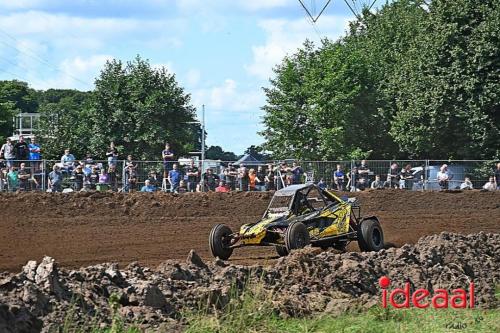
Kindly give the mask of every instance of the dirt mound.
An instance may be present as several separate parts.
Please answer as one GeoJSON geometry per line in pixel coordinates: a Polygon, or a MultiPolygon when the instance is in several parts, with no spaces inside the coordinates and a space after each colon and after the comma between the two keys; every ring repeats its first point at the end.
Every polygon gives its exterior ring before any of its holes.
{"type": "MultiPolygon", "coordinates": [[[[195,249],[203,259],[209,259],[207,241],[210,228],[217,223],[226,223],[236,231],[242,223],[256,222],[262,215],[271,197],[272,193],[190,193],[178,196],[162,193],[136,193],[130,194],[88,193],[53,194],[33,193],[12,194],[0,193],[0,270],[18,271],[27,261],[33,259],[40,260],[46,255],[56,258],[61,265],[67,267],[76,267],[104,262],[117,262],[125,265],[133,261],[152,267],[167,259],[183,259],[190,249],[195,249]]],[[[484,232],[498,232],[500,223],[500,192],[416,192],[384,190],[358,193],[363,214],[380,216],[387,241],[398,246],[416,242],[420,237],[446,231],[462,233],[484,232]]],[[[260,248],[248,248],[236,250],[231,259],[233,263],[250,264],[274,263],[276,256],[273,249],[260,248]]]]}
{"type": "Polygon", "coordinates": [[[6,305],[0,307],[0,332],[12,332],[23,327],[25,332],[39,332],[43,324],[45,332],[63,322],[70,310],[80,323],[94,321],[110,324],[110,298],[120,305],[119,312],[127,321],[162,331],[183,324],[181,313],[186,310],[204,308],[208,310],[221,309],[241,293],[235,293],[234,289],[254,288],[258,286],[266,291],[270,305],[282,316],[301,316],[319,313],[337,314],[349,310],[368,308],[381,302],[378,280],[381,276],[388,276],[392,281],[391,288],[399,287],[409,281],[412,288],[443,289],[466,288],[471,281],[475,282],[476,298],[475,306],[485,308],[495,308],[499,306],[494,294],[494,286],[500,282],[500,234],[480,233],[466,236],[448,233],[421,238],[416,244],[369,253],[350,253],[320,252],[310,248],[295,252],[290,256],[278,259],[275,266],[245,266],[233,265],[217,260],[205,263],[193,250],[184,262],[166,261],[153,270],[134,263],[121,270],[116,264],[102,264],[75,270],[60,269],[52,258],[46,257],[39,263],[31,261],[24,266],[21,273],[5,275],[0,280],[0,297],[6,305]]]}

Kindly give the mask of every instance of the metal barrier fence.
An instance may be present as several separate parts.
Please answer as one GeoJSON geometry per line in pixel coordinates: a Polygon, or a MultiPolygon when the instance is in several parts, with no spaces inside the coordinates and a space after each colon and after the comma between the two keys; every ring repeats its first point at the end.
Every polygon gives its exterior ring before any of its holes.
{"type": "MultiPolygon", "coordinates": [[[[287,160],[283,161],[251,161],[243,164],[249,169],[261,167],[263,173],[267,175],[271,167],[274,172],[274,183],[271,188],[278,188],[288,185],[289,177],[293,177],[292,166],[294,162],[301,168],[300,182],[310,181],[319,182],[332,189],[338,189],[338,177],[334,177],[338,166],[343,175],[343,190],[358,190],[370,187],[378,175],[382,184],[393,187],[424,191],[441,189],[437,179],[437,174],[443,164],[447,164],[450,177],[447,188],[456,189],[462,187],[466,178],[470,178],[470,186],[475,189],[480,189],[489,181],[489,177],[493,176],[497,161],[489,160],[367,160],[364,164],[359,160],[341,161],[300,161],[287,160]],[[408,176],[405,180],[402,171],[406,167],[408,176]]],[[[76,190],[84,188],[120,191],[139,190],[147,179],[159,189],[167,191],[171,187],[165,178],[163,161],[128,161],[120,160],[110,163],[104,160],[94,161],[75,161],[64,166],[59,160],[0,161],[0,191],[46,191],[49,187],[48,176],[56,164],[62,172],[62,189],[69,188],[76,190]],[[73,172],[81,162],[86,183],[80,183],[74,176],[73,172]],[[101,171],[105,169],[109,176],[105,184],[97,187],[96,178],[101,171]],[[94,183],[89,182],[89,173],[94,172],[94,183]],[[134,171],[129,171],[128,164],[132,164],[134,171]],[[10,165],[14,169],[10,173],[10,165]]],[[[235,172],[238,166],[232,161],[205,160],[195,162],[201,174],[210,168],[214,174],[223,175],[226,168],[235,172]]],[[[191,160],[185,159],[180,162],[173,161],[167,166],[170,170],[173,163],[179,163],[179,169],[184,170],[191,160]]],[[[200,176],[198,182],[203,181],[200,176]]]]}

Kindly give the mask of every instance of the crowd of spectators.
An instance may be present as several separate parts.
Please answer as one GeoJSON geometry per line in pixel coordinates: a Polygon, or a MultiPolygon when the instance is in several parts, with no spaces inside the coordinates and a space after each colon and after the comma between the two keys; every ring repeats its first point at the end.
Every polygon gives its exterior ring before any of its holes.
{"type": "MultiPolygon", "coordinates": [[[[129,154],[123,164],[123,168],[119,167],[119,152],[112,141],[106,151],[104,161],[98,162],[88,153],[83,160],[77,160],[69,149],[65,149],[58,163],[54,164],[46,177],[47,189],[54,192],[71,191],[107,190],[128,192],[135,191],[147,192],[168,191],[177,193],[192,192],[268,191],[275,190],[294,184],[299,184],[308,180],[307,174],[297,161],[275,163],[250,165],[229,163],[219,165],[215,168],[202,168],[195,159],[180,163],[175,158],[175,154],[168,142],[161,153],[162,170],[150,169],[145,176],[143,167],[129,154]]],[[[342,165],[338,164],[329,177],[324,177],[317,180],[318,187],[342,191],[356,192],[371,189],[414,189],[423,183],[423,173],[417,174],[409,163],[401,167],[395,162],[391,163],[386,173],[374,172],[365,159],[359,164],[353,166],[350,171],[345,171],[342,165]]],[[[44,178],[41,171],[42,151],[34,136],[28,144],[21,135],[15,144],[8,138],[0,150],[0,190],[25,191],[41,189],[44,178]]],[[[449,189],[450,183],[454,178],[454,174],[449,170],[448,165],[443,164],[437,173],[435,181],[442,190],[449,189]]],[[[500,163],[498,163],[488,181],[480,188],[487,191],[500,190],[500,163]]],[[[458,187],[463,190],[474,189],[474,184],[468,176],[458,187]]],[[[372,169],[380,171],[380,167],[372,169]]]]}

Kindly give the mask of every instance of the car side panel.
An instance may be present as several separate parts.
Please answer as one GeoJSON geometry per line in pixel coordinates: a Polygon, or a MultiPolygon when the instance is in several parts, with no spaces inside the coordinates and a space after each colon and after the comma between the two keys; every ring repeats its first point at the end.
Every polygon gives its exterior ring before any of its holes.
{"type": "Polygon", "coordinates": [[[331,210],[327,209],[320,216],[332,219],[331,225],[327,227],[318,234],[319,238],[333,236],[349,232],[349,227],[351,212],[351,206],[347,204],[343,204],[338,206],[335,210],[331,210]]]}

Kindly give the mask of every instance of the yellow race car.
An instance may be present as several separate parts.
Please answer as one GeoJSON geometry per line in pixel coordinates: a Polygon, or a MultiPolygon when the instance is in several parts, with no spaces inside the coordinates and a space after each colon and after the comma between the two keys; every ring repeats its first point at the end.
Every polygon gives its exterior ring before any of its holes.
{"type": "Polygon", "coordinates": [[[209,246],[213,256],[225,260],[229,259],[234,249],[247,246],[274,246],[281,257],[289,254],[291,250],[302,248],[309,245],[326,249],[332,247],[344,251],[349,242],[357,241],[362,251],[378,251],[385,247],[383,233],[379,220],[376,216],[361,217],[361,210],[355,198],[340,198],[330,191],[322,189],[314,184],[301,184],[299,185],[292,185],[276,191],[270,203],[261,220],[255,223],[241,225],[239,232],[235,233],[227,226],[223,224],[218,224],[212,228],[209,238],[209,246]]]}

